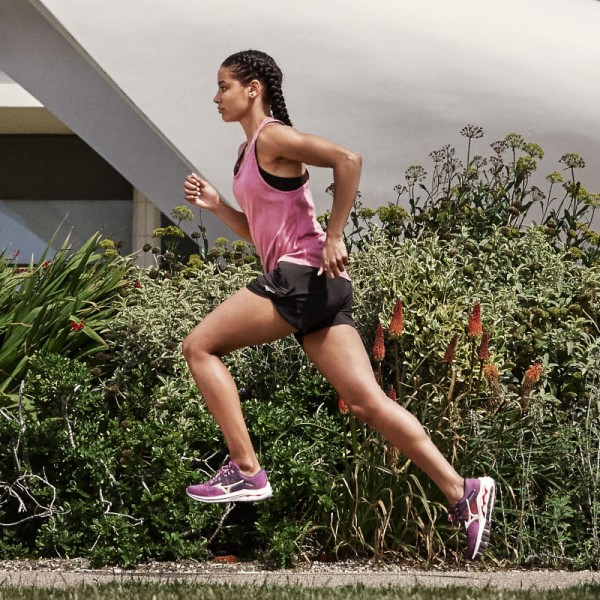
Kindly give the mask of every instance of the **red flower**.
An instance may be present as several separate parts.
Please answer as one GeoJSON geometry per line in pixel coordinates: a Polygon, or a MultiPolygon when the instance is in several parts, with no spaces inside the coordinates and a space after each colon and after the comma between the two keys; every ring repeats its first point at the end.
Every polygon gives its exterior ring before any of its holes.
{"type": "Polygon", "coordinates": [[[451,364],[454,358],[455,353],[457,344],[459,338],[459,334],[455,333],[452,338],[446,349],[443,361],[448,364],[451,364]]]}
{"type": "Polygon", "coordinates": [[[496,365],[492,363],[487,363],[483,369],[483,373],[494,396],[499,398],[500,394],[499,373],[496,365]]]}
{"type": "Polygon", "coordinates": [[[524,377],[521,392],[521,409],[526,410],[529,404],[529,395],[534,385],[539,379],[542,373],[543,368],[541,362],[536,362],[527,369],[524,377]]]}
{"type": "Polygon", "coordinates": [[[525,374],[523,384],[524,388],[532,388],[534,384],[538,381],[541,375],[543,370],[541,362],[536,362],[528,368],[525,374]]]}
{"type": "Polygon", "coordinates": [[[492,363],[490,363],[484,366],[483,372],[486,379],[490,380],[494,379],[498,379],[499,375],[498,369],[496,365],[492,363]]]}
{"type": "Polygon", "coordinates": [[[389,390],[388,395],[393,401],[397,401],[397,396],[395,388],[392,385],[389,390]]]}
{"type": "Polygon", "coordinates": [[[403,307],[402,303],[399,299],[395,305],[392,318],[390,323],[389,330],[389,334],[392,339],[397,340],[399,339],[403,332],[403,307]]]}
{"type": "Polygon", "coordinates": [[[490,340],[489,332],[484,331],[482,337],[481,343],[478,349],[478,357],[481,362],[485,361],[489,359],[489,338],[490,340]]]}
{"type": "Polygon", "coordinates": [[[71,330],[77,332],[81,331],[83,329],[85,325],[83,321],[76,322],[76,321],[71,320],[71,330]]]}
{"type": "Polygon", "coordinates": [[[140,281],[139,280],[135,280],[133,284],[133,287],[137,289],[141,289],[142,287],[142,285],[140,281]]]}
{"type": "Polygon", "coordinates": [[[46,260],[42,263],[41,267],[44,268],[48,268],[51,262],[50,260],[46,260]]]}
{"type": "Polygon", "coordinates": [[[380,323],[378,323],[373,347],[372,352],[373,359],[377,362],[381,362],[385,357],[385,353],[384,336],[382,327],[380,323]]]}
{"type": "Polygon", "coordinates": [[[483,332],[481,320],[481,307],[479,302],[476,302],[473,307],[468,326],[467,332],[469,337],[478,338],[482,336],[483,332]]]}
{"type": "Polygon", "coordinates": [[[338,402],[338,407],[340,411],[342,414],[346,414],[349,412],[349,408],[344,400],[340,395],[338,402]]]}

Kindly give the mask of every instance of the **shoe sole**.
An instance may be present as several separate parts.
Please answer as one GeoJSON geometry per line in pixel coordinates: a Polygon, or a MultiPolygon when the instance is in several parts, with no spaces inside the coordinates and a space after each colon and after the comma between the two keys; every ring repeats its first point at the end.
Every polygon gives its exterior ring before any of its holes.
{"type": "Polygon", "coordinates": [[[198,496],[186,491],[187,495],[194,500],[205,503],[220,503],[243,502],[261,501],[269,498],[273,495],[271,486],[268,483],[265,487],[258,490],[241,490],[239,491],[212,497],[202,496],[198,496]]]}
{"type": "Polygon", "coordinates": [[[495,499],[495,481],[489,477],[483,477],[479,479],[480,481],[480,490],[477,497],[477,505],[478,513],[482,513],[484,508],[485,496],[488,495],[484,524],[479,530],[477,542],[474,550],[472,560],[479,559],[489,544],[490,538],[491,520],[495,499]]]}

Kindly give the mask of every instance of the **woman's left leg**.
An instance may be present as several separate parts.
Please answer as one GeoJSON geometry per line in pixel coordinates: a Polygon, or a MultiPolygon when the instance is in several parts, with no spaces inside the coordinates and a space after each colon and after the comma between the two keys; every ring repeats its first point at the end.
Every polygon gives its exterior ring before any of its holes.
{"type": "Polygon", "coordinates": [[[437,449],[417,419],[405,409],[387,396],[376,381],[370,361],[359,334],[352,326],[343,324],[332,326],[304,336],[303,341],[303,348],[310,359],[346,402],[355,416],[378,431],[429,476],[445,495],[451,505],[462,499],[464,492],[464,480],[437,449]]]}

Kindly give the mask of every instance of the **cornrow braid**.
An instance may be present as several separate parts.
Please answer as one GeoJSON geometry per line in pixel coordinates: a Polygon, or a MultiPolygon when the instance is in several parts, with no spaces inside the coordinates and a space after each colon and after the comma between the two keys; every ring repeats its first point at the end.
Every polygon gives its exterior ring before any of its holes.
{"type": "Polygon", "coordinates": [[[266,88],[266,99],[270,104],[274,118],[281,121],[287,125],[292,126],[282,90],[282,73],[272,57],[263,52],[255,50],[246,50],[231,55],[222,63],[223,67],[230,68],[232,72],[241,83],[245,85],[254,79],[260,80],[266,88]]]}

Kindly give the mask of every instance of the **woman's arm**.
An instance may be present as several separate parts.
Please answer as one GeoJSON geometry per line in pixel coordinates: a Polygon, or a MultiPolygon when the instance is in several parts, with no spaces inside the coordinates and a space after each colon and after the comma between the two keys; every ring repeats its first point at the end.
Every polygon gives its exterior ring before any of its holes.
{"type": "MultiPolygon", "coordinates": [[[[290,127],[278,126],[265,127],[260,136],[259,152],[261,164],[268,163],[271,170],[280,161],[285,162],[289,161],[323,167],[333,168],[334,198],[327,231],[327,237],[323,251],[323,264],[320,272],[326,272],[329,277],[335,277],[345,270],[348,258],[343,236],[344,228],[357,195],[362,164],[362,157],[356,153],[319,136],[304,134],[290,127]]],[[[271,172],[278,174],[275,167],[271,172]]]]}
{"type": "Polygon", "coordinates": [[[208,210],[218,217],[231,229],[242,238],[252,242],[247,219],[244,213],[235,209],[226,203],[218,194],[214,187],[207,181],[193,173],[188,176],[184,182],[184,198],[190,203],[202,209],[208,210]]]}

